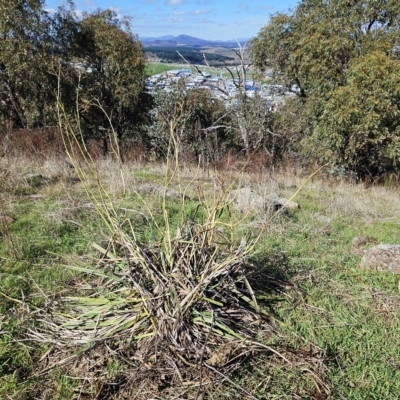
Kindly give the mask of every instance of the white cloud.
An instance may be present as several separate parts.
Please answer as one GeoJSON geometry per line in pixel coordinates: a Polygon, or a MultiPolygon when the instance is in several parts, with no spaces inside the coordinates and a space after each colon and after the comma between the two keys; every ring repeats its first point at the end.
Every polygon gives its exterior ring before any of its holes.
{"type": "Polygon", "coordinates": [[[168,5],[180,5],[186,3],[186,0],[165,0],[165,4],[168,5]]]}
{"type": "Polygon", "coordinates": [[[194,11],[193,10],[192,14],[197,15],[203,15],[212,13],[215,10],[213,9],[205,10],[199,9],[194,11]]]}

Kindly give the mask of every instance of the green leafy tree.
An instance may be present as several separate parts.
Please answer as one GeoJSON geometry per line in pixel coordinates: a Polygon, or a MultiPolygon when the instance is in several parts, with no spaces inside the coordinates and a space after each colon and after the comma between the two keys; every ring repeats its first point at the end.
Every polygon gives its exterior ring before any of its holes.
{"type": "Polygon", "coordinates": [[[269,65],[273,68],[275,80],[291,88],[297,84],[299,97],[303,99],[302,117],[309,116],[308,125],[316,155],[322,159],[329,159],[345,168],[354,170],[360,175],[369,174],[372,169],[377,174],[397,166],[397,151],[389,151],[383,143],[395,143],[398,133],[396,121],[398,88],[396,84],[399,66],[400,46],[400,2],[393,0],[302,0],[294,11],[285,14],[279,13],[272,17],[270,22],[252,42],[252,56],[257,66],[262,69],[269,65]],[[389,101],[391,111],[384,111],[380,104],[389,101]],[[345,110],[344,101],[351,101],[351,110],[345,110]],[[379,79],[388,80],[388,84],[380,83],[379,79]],[[382,169],[375,168],[380,162],[382,169]],[[371,123],[372,114],[375,121],[371,123]]]}
{"type": "Polygon", "coordinates": [[[84,63],[84,69],[77,72],[81,104],[80,110],[86,136],[98,138],[103,138],[105,154],[108,150],[107,143],[107,132],[112,128],[116,133],[119,140],[134,135],[145,118],[151,100],[144,91],[144,85],[146,61],[141,44],[130,30],[129,21],[118,19],[115,12],[108,10],[85,14],[80,24],[80,30],[76,45],[77,59],[84,63]]]}
{"type": "Polygon", "coordinates": [[[60,61],[64,63],[72,61],[80,54],[79,47],[80,44],[78,38],[81,31],[80,21],[75,10],[75,6],[72,0],[65,0],[63,4],[52,14],[51,19],[50,33],[51,35],[51,54],[58,57],[60,61]]]}
{"type": "Polygon", "coordinates": [[[146,117],[148,108],[151,104],[151,98],[144,93],[145,68],[146,62],[141,44],[130,30],[129,21],[125,20],[120,21],[114,12],[107,10],[84,15],[82,19],[77,18],[72,1],[68,1],[51,15],[44,11],[44,0],[0,0],[0,125],[18,128],[32,128],[47,125],[57,125],[56,95],[59,94],[69,118],[77,122],[77,101],[79,105],[79,118],[84,138],[103,138],[106,153],[108,149],[107,135],[112,128],[116,132],[119,140],[142,132],[139,128],[146,117]]]}
{"type": "Polygon", "coordinates": [[[395,168],[400,164],[400,64],[379,50],[357,59],[351,63],[346,75],[347,84],[334,91],[324,107],[324,111],[315,130],[315,136],[318,141],[318,145],[325,147],[323,153],[326,160],[333,158],[348,169],[363,175],[378,175],[388,169],[395,168]]]}
{"type": "Polygon", "coordinates": [[[274,112],[271,121],[271,131],[275,134],[269,138],[269,151],[272,157],[273,165],[277,167],[283,162],[287,162],[291,165],[294,161],[298,167],[305,166],[311,163],[309,155],[305,153],[302,147],[302,140],[306,137],[310,136],[311,132],[309,121],[309,117],[307,114],[307,109],[304,105],[302,98],[291,97],[285,100],[285,103],[274,112]]]}
{"type": "Polygon", "coordinates": [[[52,91],[54,81],[49,74],[52,62],[50,55],[51,44],[50,35],[50,19],[43,9],[44,0],[0,0],[0,106],[1,122],[3,126],[9,124],[16,127],[29,128],[54,123],[55,109],[54,95],[52,91]]]}

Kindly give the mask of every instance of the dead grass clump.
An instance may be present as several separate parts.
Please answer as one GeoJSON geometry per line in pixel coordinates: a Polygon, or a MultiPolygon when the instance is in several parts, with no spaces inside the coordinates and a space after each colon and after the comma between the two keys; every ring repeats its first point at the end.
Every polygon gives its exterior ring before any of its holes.
{"type": "MultiPolygon", "coordinates": [[[[88,274],[90,278],[80,289],[88,291],[86,296],[66,296],[50,302],[41,317],[43,328],[32,333],[33,338],[62,348],[77,346],[84,350],[101,344],[115,354],[123,354],[138,371],[169,376],[168,380],[181,382],[193,379],[204,368],[214,374],[216,367],[224,372],[234,369],[244,355],[263,346],[254,342],[261,327],[268,327],[268,318],[260,306],[246,276],[251,272],[251,266],[246,259],[247,245],[243,240],[239,246],[227,245],[223,250],[214,244],[214,237],[219,233],[208,226],[187,224],[176,232],[176,236],[169,245],[164,241],[147,246],[139,243],[130,235],[120,232],[107,249],[95,246],[104,255],[95,269],[74,267],[88,274]]],[[[105,351],[107,357],[110,352],[105,351]]]]}
{"type": "Polygon", "coordinates": [[[327,199],[327,210],[333,214],[338,214],[342,216],[355,217],[365,220],[377,220],[396,215],[400,216],[398,206],[398,201],[396,192],[383,187],[373,187],[366,189],[361,184],[357,185],[353,185],[342,183],[336,189],[331,192],[330,198],[327,199]]]}

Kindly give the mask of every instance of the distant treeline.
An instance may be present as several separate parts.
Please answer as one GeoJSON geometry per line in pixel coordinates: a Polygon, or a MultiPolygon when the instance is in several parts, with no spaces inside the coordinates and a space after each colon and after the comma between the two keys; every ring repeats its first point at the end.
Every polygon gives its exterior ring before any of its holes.
{"type": "Polygon", "coordinates": [[[145,47],[145,52],[150,52],[154,54],[163,61],[170,63],[174,63],[182,61],[182,59],[178,52],[188,61],[194,64],[199,64],[204,63],[204,54],[209,64],[221,63],[234,60],[235,58],[212,53],[202,52],[197,48],[192,47],[172,46],[152,46],[150,47],[145,47]]]}

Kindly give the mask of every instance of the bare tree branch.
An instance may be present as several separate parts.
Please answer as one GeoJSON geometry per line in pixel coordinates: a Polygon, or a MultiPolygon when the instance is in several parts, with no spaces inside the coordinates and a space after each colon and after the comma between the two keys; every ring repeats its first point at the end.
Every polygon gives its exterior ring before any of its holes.
{"type": "MultiPolygon", "coordinates": [[[[177,50],[178,55],[189,65],[196,70],[199,74],[205,78],[206,78],[204,74],[197,65],[193,64],[189,61],[177,50]]],[[[227,96],[229,95],[227,91],[219,87],[220,86],[210,84],[209,86],[218,90],[222,93],[227,96]]],[[[207,66],[210,68],[208,61],[207,61],[204,52],[203,55],[207,66]]]]}

